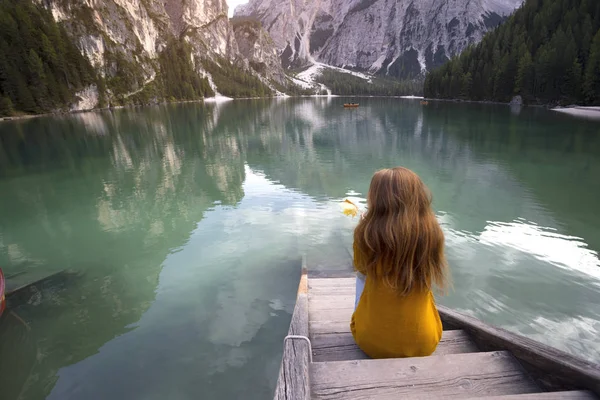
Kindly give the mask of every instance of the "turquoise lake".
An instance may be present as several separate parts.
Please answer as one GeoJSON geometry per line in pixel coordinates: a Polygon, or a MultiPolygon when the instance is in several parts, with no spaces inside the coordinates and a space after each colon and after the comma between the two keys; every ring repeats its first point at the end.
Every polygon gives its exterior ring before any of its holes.
{"type": "Polygon", "coordinates": [[[364,199],[374,170],[399,165],[415,170],[434,193],[434,207],[444,230],[454,288],[438,302],[590,360],[600,362],[600,135],[600,124],[537,108],[514,109],[507,106],[432,102],[423,107],[418,100],[362,98],[358,109],[343,109],[343,103],[354,99],[321,97],[198,103],[105,111],[0,123],[0,266],[10,280],[23,282],[63,270],[67,271],[30,296],[14,299],[0,321],[0,397],[8,399],[270,399],[278,374],[283,340],[291,318],[303,258],[311,269],[351,269],[352,231],[357,221],[342,215],[339,204],[344,198],[364,199]]]}

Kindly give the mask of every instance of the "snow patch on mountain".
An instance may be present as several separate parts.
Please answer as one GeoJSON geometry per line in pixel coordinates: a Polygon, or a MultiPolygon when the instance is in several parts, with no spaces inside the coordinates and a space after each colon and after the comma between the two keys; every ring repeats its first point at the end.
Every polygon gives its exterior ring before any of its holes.
{"type": "Polygon", "coordinates": [[[367,74],[362,73],[341,68],[316,62],[313,65],[298,74],[297,77],[303,81],[315,84],[316,82],[316,78],[326,69],[330,69],[340,73],[344,73],[352,75],[365,80],[370,83],[372,83],[372,76],[367,74]]]}

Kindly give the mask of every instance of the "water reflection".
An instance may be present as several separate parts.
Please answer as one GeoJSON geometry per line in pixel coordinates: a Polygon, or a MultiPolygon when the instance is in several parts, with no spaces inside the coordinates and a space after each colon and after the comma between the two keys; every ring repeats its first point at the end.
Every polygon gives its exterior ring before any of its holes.
{"type": "MultiPolygon", "coordinates": [[[[590,250],[585,242],[581,238],[563,235],[556,232],[558,230],[538,226],[537,224],[520,219],[512,222],[489,222],[479,237],[480,242],[491,245],[495,245],[529,254],[543,261],[568,270],[576,270],[588,274],[599,281],[592,280],[590,284],[600,284],[600,262],[597,251],[590,250]]],[[[515,263],[513,252],[507,251],[503,264],[510,265],[515,263]]]]}
{"type": "MultiPolygon", "coordinates": [[[[36,129],[42,120],[31,121],[32,133],[15,136],[13,132],[3,132],[3,148],[18,148],[23,154],[15,160],[3,160],[3,172],[7,177],[2,183],[0,209],[7,211],[0,223],[2,266],[11,274],[35,268],[54,269],[70,268],[85,273],[79,285],[60,292],[52,301],[39,301],[36,307],[21,305],[16,311],[31,324],[32,334],[43,336],[36,341],[37,361],[25,385],[27,398],[43,398],[57,379],[55,373],[60,367],[77,362],[95,353],[103,343],[130,330],[153,301],[162,261],[171,250],[184,244],[197,223],[214,203],[235,204],[242,198],[243,162],[232,163],[212,152],[206,152],[203,143],[194,140],[177,119],[170,119],[168,109],[158,114],[114,113],[90,114],[96,116],[92,136],[82,135],[82,130],[89,127],[89,119],[58,118],[50,122],[56,127],[51,134],[62,136],[52,141],[36,129]],[[28,175],[15,179],[12,175],[27,169],[28,175]],[[188,141],[175,143],[180,134],[188,141]]],[[[197,129],[198,125],[189,123],[189,119],[208,122],[200,128],[210,130],[210,120],[204,117],[205,109],[187,114],[188,129],[197,129]]],[[[1,374],[3,388],[11,388],[11,374],[1,374]]]]}
{"type": "Polygon", "coordinates": [[[340,215],[338,201],[348,195],[364,199],[373,170],[399,164],[417,171],[434,192],[434,204],[445,231],[456,290],[441,302],[584,356],[600,361],[595,342],[600,322],[600,229],[594,194],[599,194],[600,140],[594,125],[527,108],[516,114],[506,107],[442,104],[421,107],[418,101],[366,99],[358,109],[343,109],[343,100],[322,98],[194,104],[83,114],[0,124],[0,265],[10,273],[72,269],[79,273],[76,281],[45,292],[32,304],[18,304],[17,311],[32,327],[27,335],[11,324],[0,325],[3,342],[22,343],[2,348],[0,387],[23,399],[62,398],[194,398],[202,385],[205,398],[237,398],[252,384],[255,399],[270,395],[277,375],[281,341],[289,323],[300,259],[305,255],[311,268],[349,268],[353,220],[340,215]],[[27,357],[31,364],[14,368],[12,363],[27,357]]]}

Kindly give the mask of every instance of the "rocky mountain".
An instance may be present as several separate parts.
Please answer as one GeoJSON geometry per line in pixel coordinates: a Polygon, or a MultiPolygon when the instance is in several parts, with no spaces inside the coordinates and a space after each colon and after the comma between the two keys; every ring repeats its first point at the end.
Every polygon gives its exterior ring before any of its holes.
{"type": "Polygon", "coordinates": [[[260,26],[255,26],[250,36],[248,29],[240,27],[237,33],[227,16],[228,8],[226,0],[34,0],[38,5],[51,11],[55,21],[61,25],[98,74],[102,84],[93,85],[78,93],[78,101],[72,105],[72,109],[86,109],[94,107],[101,103],[104,95],[107,105],[126,104],[130,101],[144,102],[154,98],[171,98],[179,100],[186,100],[218,94],[220,90],[206,64],[230,71],[235,71],[239,81],[259,81],[253,86],[265,85],[259,89],[261,94],[274,92],[274,85],[286,85],[290,82],[279,63],[272,63],[269,58],[278,57],[267,35],[260,26]]]}
{"type": "Polygon", "coordinates": [[[167,100],[195,100],[211,96],[252,97],[278,94],[311,94],[317,90],[338,94],[418,94],[421,89],[405,86],[394,87],[385,77],[412,78],[441,63],[482,38],[483,34],[514,10],[523,0],[253,0],[237,8],[235,18],[229,20],[227,0],[4,0],[0,5],[0,115],[93,109],[98,107],[156,103],[167,100]],[[309,66],[317,67],[301,76],[289,77],[283,69],[309,66]],[[349,68],[366,72],[368,76],[347,74],[349,68]],[[383,75],[371,80],[371,74],[383,75]]]}
{"type": "Polygon", "coordinates": [[[335,66],[355,69],[402,78],[412,78],[420,75],[427,70],[440,65],[472,44],[479,42],[485,33],[496,26],[522,4],[523,0],[321,0],[317,1],[295,0],[250,0],[249,3],[236,7],[235,16],[255,17],[270,34],[279,50],[283,66],[287,68],[302,67],[312,64],[316,61],[335,66]]]}
{"type": "Polygon", "coordinates": [[[288,78],[283,69],[279,56],[278,50],[270,36],[262,27],[258,22],[241,18],[231,20],[236,41],[239,51],[248,62],[253,70],[279,84],[284,86],[288,84],[288,78]]]}

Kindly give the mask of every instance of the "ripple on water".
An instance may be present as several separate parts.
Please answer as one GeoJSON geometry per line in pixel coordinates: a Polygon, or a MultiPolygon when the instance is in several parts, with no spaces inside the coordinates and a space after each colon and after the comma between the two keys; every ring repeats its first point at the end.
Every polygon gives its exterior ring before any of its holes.
{"type": "Polygon", "coordinates": [[[539,226],[535,222],[518,219],[511,222],[499,222],[489,221],[483,232],[479,236],[480,242],[490,245],[498,245],[519,250],[533,255],[537,258],[559,267],[577,271],[587,274],[600,280],[600,262],[597,251],[591,250],[582,238],[560,234],[553,228],[539,226]]]}

